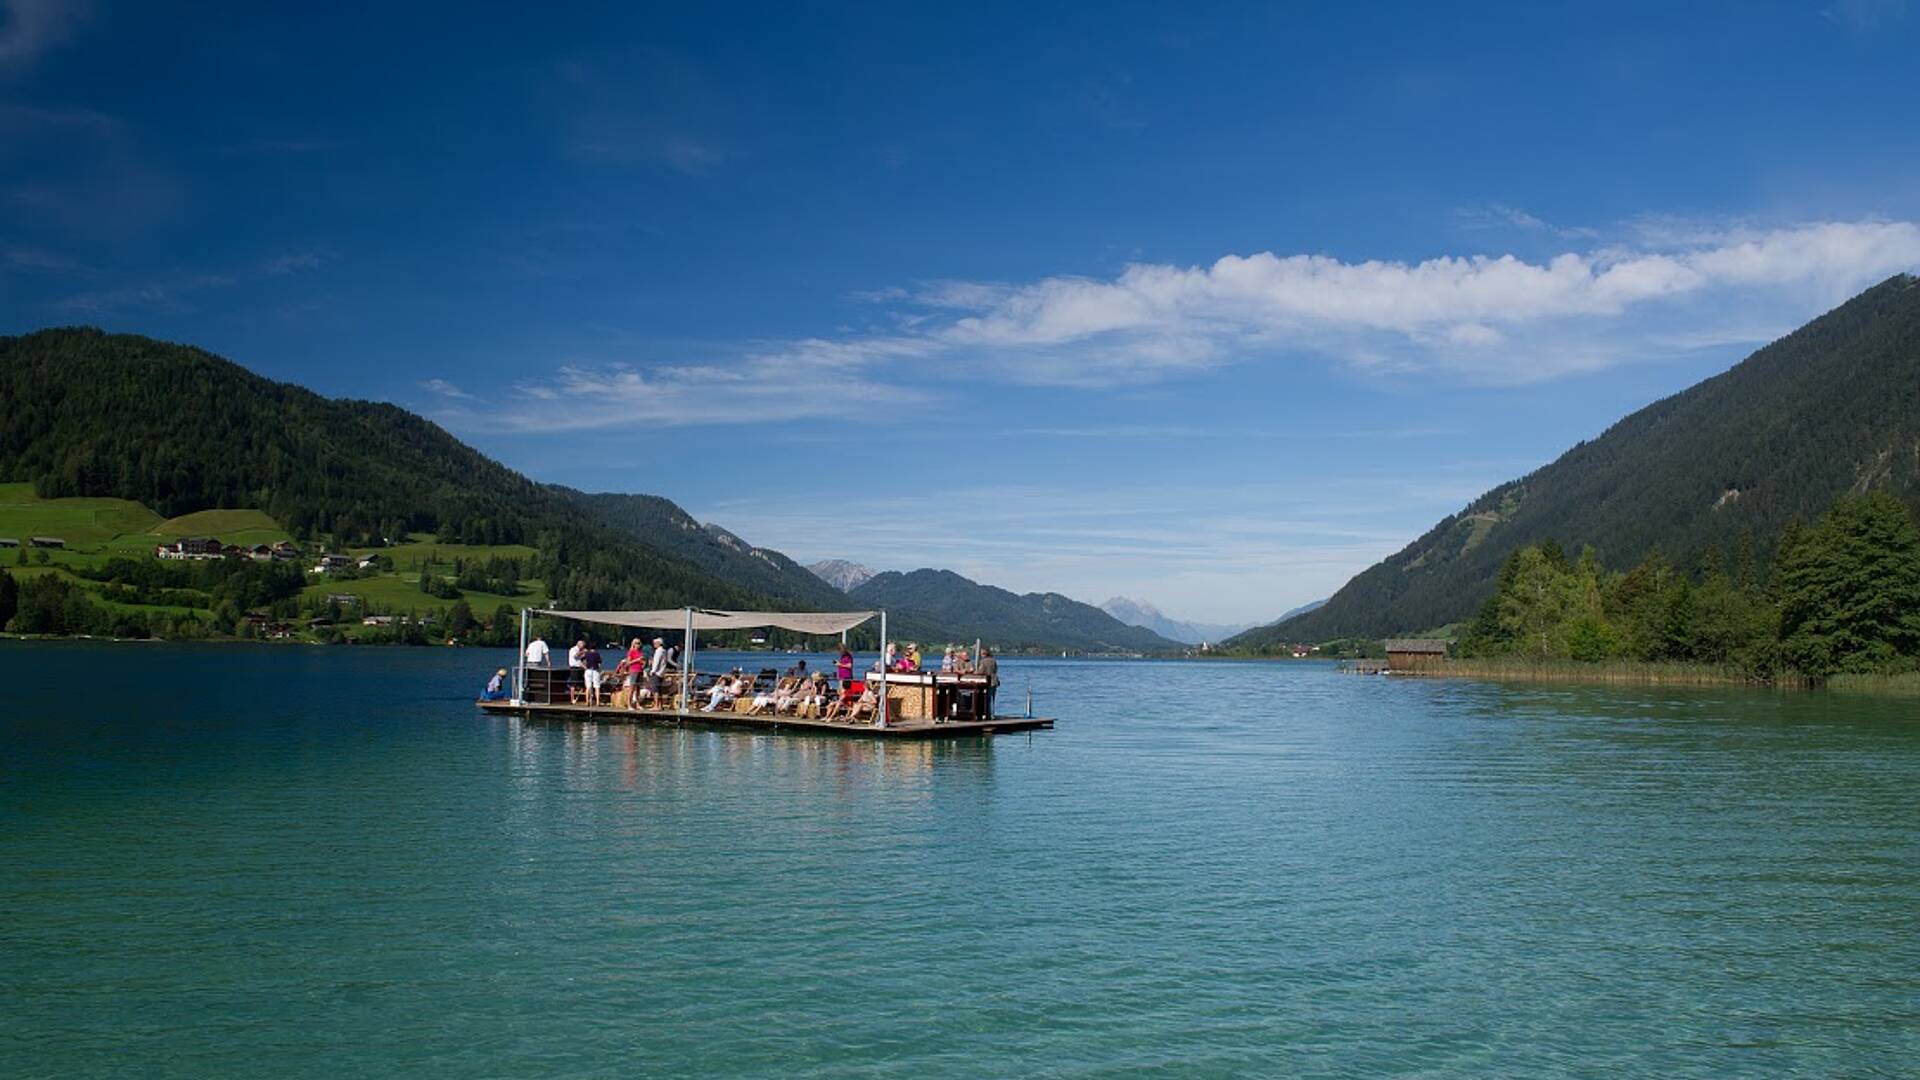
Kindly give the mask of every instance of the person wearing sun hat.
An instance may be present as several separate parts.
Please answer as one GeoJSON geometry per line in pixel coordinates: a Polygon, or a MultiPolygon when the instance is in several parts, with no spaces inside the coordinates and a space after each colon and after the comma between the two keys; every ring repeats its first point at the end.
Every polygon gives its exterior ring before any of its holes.
{"type": "Polygon", "coordinates": [[[504,700],[508,695],[506,684],[508,673],[507,668],[499,668],[489,681],[482,696],[482,700],[493,701],[504,700]]]}

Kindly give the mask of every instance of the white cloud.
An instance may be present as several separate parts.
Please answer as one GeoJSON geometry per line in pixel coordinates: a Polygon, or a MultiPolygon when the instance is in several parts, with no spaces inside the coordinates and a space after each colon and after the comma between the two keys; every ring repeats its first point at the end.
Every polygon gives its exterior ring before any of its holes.
{"type": "Polygon", "coordinates": [[[523,391],[489,423],[520,431],[588,429],[634,422],[689,424],[746,421],[786,409],[796,415],[832,415],[838,406],[808,389],[831,379],[840,403],[915,399],[940,368],[964,367],[972,380],[1095,388],[1144,383],[1229,362],[1274,362],[1321,356],[1372,373],[1410,373],[1482,383],[1517,384],[1676,356],[1703,348],[1764,343],[1882,278],[1920,267],[1920,226],[1908,221],[1815,222],[1763,229],[1642,220],[1629,227],[1636,240],[1530,261],[1514,255],[1446,255],[1420,261],[1348,261],[1322,254],[1231,253],[1207,265],[1133,264],[1111,279],[1058,275],[1023,284],[947,281],[864,292],[856,299],[888,309],[891,331],[741,347],[733,359],[692,364],[569,366],[523,391]]]}
{"type": "MultiPolygon", "coordinates": [[[[1910,222],[1818,222],[1770,230],[1732,230],[1658,247],[1608,247],[1531,262],[1512,255],[1442,256],[1415,263],[1379,260],[1349,262],[1323,255],[1227,255],[1204,267],[1137,263],[1110,280],[1057,276],[1009,290],[984,288],[970,311],[918,331],[948,349],[988,351],[1009,359],[1007,373],[1027,381],[1097,384],[1138,379],[1234,357],[1313,351],[1365,367],[1456,372],[1487,381],[1528,381],[1620,362],[1681,334],[1698,337],[1728,322],[1751,326],[1756,310],[1774,314],[1778,333],[1887,275],[1920,267],[1920,228],[1910,222]]],[[[939,301],[957,308],[966,291],[946,286],[939,301]]]]}
{"type": "Polygon", "coordinates": [[[691,364],[652,365],[564,363],[549,374],[521,382],[504,395],[507,403],[480,413],[463,407],[437,414],[451,425],[524,433],[579,431],[622,427],[757,424],[813,418],[841,418],[856,423],[862,405],[923,401],[921,392],[872,378],[863,372],[878,361],[923,355],[927,347],[912,341],[846,341],[808,340],[777,348],[753,351],[733,365],[691,364]]]}
{"type": "Polygon", "coordinates": [[[449,398],[463,400],[473,400],[474,396],[450,381],[440,378],[432,378],[419,383],[421,388],[438,395],[449,398]]]}

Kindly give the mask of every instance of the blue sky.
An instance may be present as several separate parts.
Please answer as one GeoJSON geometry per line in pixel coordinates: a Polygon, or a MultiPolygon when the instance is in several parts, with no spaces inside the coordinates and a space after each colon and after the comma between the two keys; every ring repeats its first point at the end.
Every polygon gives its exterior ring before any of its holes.
{"type": "Polygon", "coordinates": [[[1323,595],[1490,486],[1543,463],[1632,409],[1691,384],[1878,279],[1920,266],[1920,13],[1901,3],[1630,5],[1205,5],[540,5],[288,6],[0,0],[0,333],[83,323],[189,342],[330,395],[398,401],[531,476],[595,490],[647,491],[800,559],[847,556],[884,570],[940,565],[1013,589],[1142,597],[1185,619],[1256,621],[1323,595]]]}

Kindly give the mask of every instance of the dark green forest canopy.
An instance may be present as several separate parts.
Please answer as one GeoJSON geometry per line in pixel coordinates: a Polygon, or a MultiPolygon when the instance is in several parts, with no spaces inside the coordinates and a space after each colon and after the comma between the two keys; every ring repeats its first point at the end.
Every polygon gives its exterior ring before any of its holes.
{"type": "Polygon", "coordinates": [[[1879,490],[1913,506],[1920,503],[1920,280],[1904,274],[1888,280],[1759,351],[1728,371],[1634,413],[1539,470],[1488,492],[1401,551],[1355,577],[1319,610],[1238,636],[1228,647],[1257,652],[1283,642],[1394,634],[1442,626],[1469,618],[1492,591],[1501,566],[1519,549],[1553,538],[1575,551],[1591,545],[1605,569],[1623,570],[1657,547],[1682,566],[1691,566],[1711,547],[1730,552],[1744,540],[1762,563],[1790,519],[1814,520],[1841,496],[1879,490]]]}
{"type": "Polygon", "coordinates": [[[924,643],[955,638],[964,641],[977,637],[1010,649],[1062,648],[1098,652],[1170,652],[1186,648],[1149,630],[1124,624],[1100,609],[1054,593],[1019,594],[974,582],[950,571],[923,569],[908,573],[882,572],[852,591],[851,596],[861,606],[901,612],[903,617],[893,624],[891,636],[901,639],[917,638],[924,643]]]}
{"type": "Polygon", "coordinates": [[[847,606],[847,596],[777,550],[755,547],[721,528],[700,523],[671,500],[650,494],[582,493],[566,488],[557,488],[603,519],[715,575],[796,609],[833,610],[847,606]]]}
{"type": "Polygon", "coordinates": [[[369,545],[414,533],[432,533],[445,542],[534,545],[540,552],[531,574],[547,581],[550,594],[580,608],[692,604],[747,608],[773,606],[768,597],[726,581],[582,511],[569,492],[538,484],[471,449],[431,422],[390,404],[324,398],[297,386],[274,382],[197,348],[89,329],[59,329],[0,339],[0,478],[31,481],[41,497],[106,496],[135,500],[169,516],[213,508],[260,508],[300,537],[369,545]]]}

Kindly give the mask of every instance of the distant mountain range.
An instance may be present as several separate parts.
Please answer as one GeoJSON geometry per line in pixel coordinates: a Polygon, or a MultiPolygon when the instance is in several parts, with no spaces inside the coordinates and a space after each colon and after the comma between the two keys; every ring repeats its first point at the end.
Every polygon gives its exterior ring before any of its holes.
{"type": "Polygon", "coordinates": [[[806,569],[836,589],[845,592],[850,592],[875,576],[875,572],[866,566],[841,559],[830,559],[807,564],[806,569]]]}
{"type": "Polygon", "coordinates": [[[1162,652],[1179,650],[1180,644],[1145,628],[1127,625],[1098,608],[1055,593],[1016,594],[1000,588],[979,584],[949,570],[919,569],[910,573],[888,572],[877,574],[851,592],[852,599],[859,605],[899,612],[900,620],[890,619],[890,635],[898,639],[918,637],[922,644],[969,641],[977,637],[1015,649],[1065,649],[1094,652],[1162,652]]]}
{"type": "Polygon", "coordinates": [[[756,547],[718,525],[702,524],[670,500],[655,495],[606,493],[588,495],[563,488],[588,510],[654,546],[675,555],[716,576],[763,595],[782,607],[804,610],[829,610],[844,606],[845,598],[840,591],[777,550],[756,547]]]}
{"type": "Polygon", "coordinates": [[[1229,643],[1255,651],[1285,641],[1320,641],[1349,636],[1375,637],[1435,628],[1467,619],[1491,591],[1500,568],[1515,550],[1553,538],[1572,554],[1591,544],[1606,567],[1623,570],[1656,547],[1679,565],[1690,566],[1711,549],[1733,558],[1744,544],[1762,563],[1771,559],[1770,547],[1790,520],[1812,521],[1843,494],[1885,490],[1912,506],[1920,505],[1920,278],[1899,274],[1711,378],[1633,413],[1535,472],[1496,487],[1395,554],[1352,579],[1321,608],[1248,632],[1229,643]]]}
{"type": "Polygon", "coordinates": [[[1017,595],[938,571],[878,575],[842,560],[819,565],[819,573],[719,527],[700,523],[671,501],[654,495],[584,492],[534,481],[481,455],[426,419],[392,405],[325,398],[295,385],[273,382],[201,349],[80,327],[0,339],[0,482],[31,482],[41,497],[106,496],[138,502],[168,517],[215,509],[260,509],[297,538],[375,548],[394,538],[428,535],[447,545],[524,545],[535,552],[518,572],[541,583],[560,606],[593,609],[701,606],[754,609],[844,609],[852,603],[888,608],[894,636],[929,643],[983,638],[1004,648],[1088,651],[1171,651],[1179,645],[1058,594],[1017,595]]]}
{"type": "Polygon", "coordinates": [[[1213,624],[1174,619],[1168,616],[1150,602],[1119,596],[1110,599],[1100,605],[1101,609],[1121,622],[1133,626],[1145,628],[1171,640],[1189,644],[1213,643],[1222,641],[1250,628],[1251,624],[1213,624]]]}

